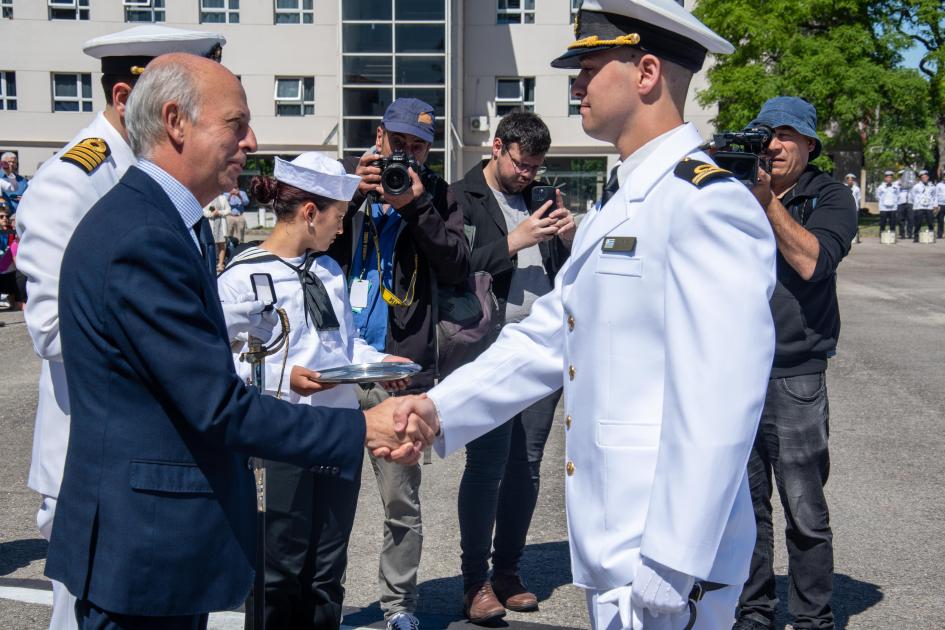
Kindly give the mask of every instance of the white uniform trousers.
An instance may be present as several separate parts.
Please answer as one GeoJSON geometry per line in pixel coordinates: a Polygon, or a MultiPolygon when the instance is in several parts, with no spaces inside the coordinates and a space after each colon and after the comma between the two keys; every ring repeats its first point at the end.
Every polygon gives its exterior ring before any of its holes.
{"type": "MultiPolygon", "coordinates": [[[[599,603],[598,598],[606,592],[590,589],[585,590],[592,630],[683,630],[688,622],[690,615],[688,611],[675,615],[662,615],[655,617],[644,609],[642,619],[642,625],[622,626],[617,603],[599,603]]],[[[706,593],[697,605],[696,621],[692,630],[730,630],[734,623],[735,612],[742,586],[737,585],[706,593]]]]}
{"type": "MultiPolygon", "coordinates": [[[[51,580],[53,588],[53,604],[52,615],[49,630],[77,630],[78,626],[75,613],[76,598],[71,594],[63,584],[55,580],[51,580]]],[[[49,496],[44,495],[43,500],[37,515],[37,526],[42,536],[49,542],[53,525],[57,499],[49,496]]]]}

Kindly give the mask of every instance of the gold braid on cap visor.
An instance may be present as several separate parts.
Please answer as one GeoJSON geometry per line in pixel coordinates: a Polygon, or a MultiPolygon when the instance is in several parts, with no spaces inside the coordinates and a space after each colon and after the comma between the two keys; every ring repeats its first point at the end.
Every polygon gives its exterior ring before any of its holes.
{"type": "Polygon", "coordinates": [[[603,46],[634,46],[639,44],[641,40],[640,36],[636,33],[630,33],[613,39],[603,40],[596,35],[589,36],[575,41],[568,46],[567,49],[588,48],[603,46]]]}

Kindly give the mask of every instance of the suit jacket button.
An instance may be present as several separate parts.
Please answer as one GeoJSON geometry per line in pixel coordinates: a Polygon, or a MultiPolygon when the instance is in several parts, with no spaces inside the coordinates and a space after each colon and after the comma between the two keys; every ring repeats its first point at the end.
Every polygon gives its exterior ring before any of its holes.
{"type": "Polygon", "coordinates": [[[571,415],[567,415],[565,421],[566,429],[570,430],[572,423],[572,417],[571,415]]]}
{"type": "Polygon", "coordinates": [[[575,326],[575,321],[573,316],[569,316],[567,322],[569,331],[573,331],[575,326]]]}
{"type": "Polygon", "coordinates": [[[568,476],[573,476],[575,472],[575,467],[573,462],[572,461],[568,461],[566,465],[566,471],[568,476]]]}
{"type": "Polygon", "coordinates": [[[340,471],[339,467],[335,466],[337,467],[332,467],[331,471],[333,475],[337,476],[338,474],[339,476],[340,471]]]}
{"type": "Polygon", "coordinates": [[[569,380],[573,381],[575,379],[576,371],[575,367],[573,365],[569,365],[568,371],[569,379],[569,380]]]}

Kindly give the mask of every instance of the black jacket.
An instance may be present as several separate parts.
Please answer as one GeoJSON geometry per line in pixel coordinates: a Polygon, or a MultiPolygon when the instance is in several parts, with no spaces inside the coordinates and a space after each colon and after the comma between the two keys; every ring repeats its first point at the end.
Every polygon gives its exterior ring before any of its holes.
{"type": "Polygon", "coordinates": [[[776,346],[772,378],[823,372],[827,366],[827,359],[835,354],[840,328],[839,308],[836,293],[836,270],[840,262],[849,252],[857,230],[857,210],[849,189],[815,167],[809,166],[799,179],[795,187],[780,200],[795,219],[816,237],[820,245],[820,252],[814,273],[809,280],[803,280],[778,251],[777,260],[777,284],[770,302],[776,330],[776,346]]]}
{"type": "MultiPolygon", "coordinates": [[[[453,183],[450,188],[450,207],[458,207],[462,213],[465,225],[476,227],[474,240],[471,246],[470,262],[471,272],[486,271],[493,275],[493,291],[502,306],[507,300],[513,273],[517,265],[517,256],[509,256],[507,239],[508,231],[503,213],[485,179],[483,169],[489,160],[485,160],[468,171],[464,178],[453,183]]],[[[570,253],[570,247],[557,237],[539,244],[544,268],[552,284],[558,272],[570,253]]],[[[528,186],[522,193],[527,202],[531,197],[531,189],[537,182],[528,186]]]]}
{"type": "MultiPolygon", "coordinates": [[[[392,307],[388,309],[388,328],[385,352],[411,359],[423,367],[423,371],[412,378],[409,391],[424,391],[433,385],[434,347],[432,312],[432,292],[434,284],[439,286],[458,285],[465,281],[469,273],[469,253],[464,235],[462,214],[448,203],[448,185],[443,179],[431,173],[426,183],[427,193],[398,211],[403,218],[403,228],[397,238],[394,252],[393,291],[398,297],[406,294],[414,269],[415,253],[418,263],[414,303],[409,307],[392,307]]],[[[328,252],[339,264],[347,276],[350,272],[353,254],[358,250],[358,240],[364,217],[365,196],[358,192],[350,203],[344,222],[344,234],[334,241],[328,252]]],[[[354,173],[359,159],[350,156],[342,161],[348,173],[354,173]]]]}

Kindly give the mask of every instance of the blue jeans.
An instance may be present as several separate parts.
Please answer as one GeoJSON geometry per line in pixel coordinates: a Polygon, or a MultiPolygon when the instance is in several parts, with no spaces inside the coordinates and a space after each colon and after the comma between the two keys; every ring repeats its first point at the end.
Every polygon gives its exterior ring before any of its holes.
{"type": "Polygon", "coordinates": [[[789,560],[788,605],[796,630],[832,630],[834,626],[831,602],[833,573],[833,551],[828,509],[823,489],[829,474],[828,436],[829,432],[829,410],[825,374],[821,373],[770,379],[765,403],[758,431],[748,464],[748,474],[757,528],[757,538],[751,562],[750,575],[741,595],[739,617],[747,617],[769,626],[773,625],[777,600],[773,567],[772,473],[786,517],[785,533],[789,560]]]}
{"type": "Polygon", "coordinates": [[[490,550],[494,547],[492,562],[495,574],[516,575],[539,492],[541,460],[561,391],[558,390],[515,416],[510,420],[468,444],[466,448],[467,459],[458,494],[458,510],[460,531],[461,563],[465,591],[488,579],[490,550]]]}

